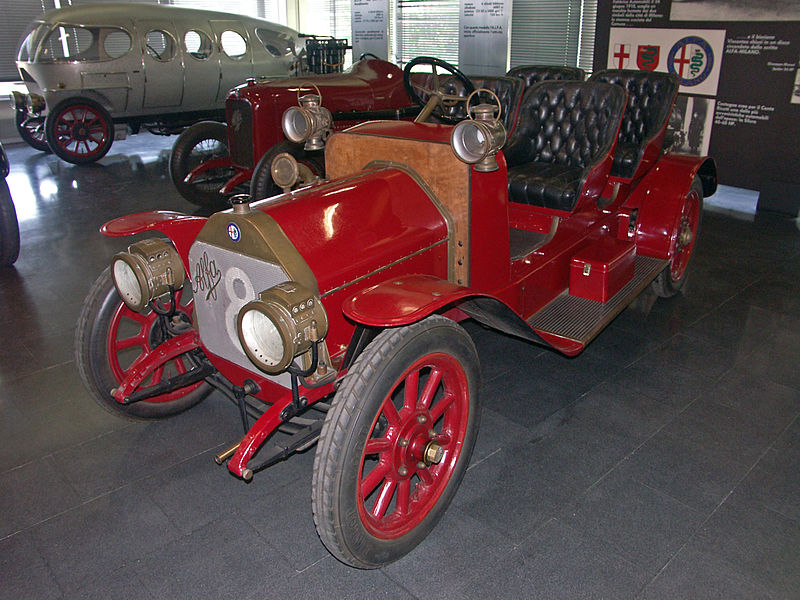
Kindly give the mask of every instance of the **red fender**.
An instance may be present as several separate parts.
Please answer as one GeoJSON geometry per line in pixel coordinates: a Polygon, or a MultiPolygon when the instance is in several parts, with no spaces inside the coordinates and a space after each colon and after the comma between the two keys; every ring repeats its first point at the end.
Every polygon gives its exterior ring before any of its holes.
{"type": "Polygon", "coordinates": [[[124,237],[148,231],[157,231],[165,235],[172,241],[182,260],[187,273],[192,272],[187,261],[190,247],[208,219],[204,217],[191,216],[171,211],[151,211],[124,216],[114,219],[104,224],[100,229],[101,234],[111,237],[124,237]]]}
{"type": "Polygon", "coordinates": [[[705,157],[667,154],[660,159],[657,164],[638,184],[625,204],[625,208],[638,209],[635,236],[637,253],[644,255],[667,260],[671,258],[671,240],[679,219],[686,195],[694,179],[699,176],[703,184],[704,196],[712,195],[716,188],[716,168],[712,159],[705,157]]]}

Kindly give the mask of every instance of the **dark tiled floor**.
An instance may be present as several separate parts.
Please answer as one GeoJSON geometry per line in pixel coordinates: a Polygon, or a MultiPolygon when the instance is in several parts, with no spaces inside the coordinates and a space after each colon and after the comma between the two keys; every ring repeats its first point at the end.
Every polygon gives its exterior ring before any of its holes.
{"type": "Polygon", "coordinates": [[[313,451],[291,458],[244,484],[214,465],[211,455],[238,433],[237,413],[222,397],[212,396],[193,410],[163,423],[135,424],[119,421],[96,406],[81,385],[71,354],[74,325],[83,297],[97,274],[123,243],[98,235],[98,226],[113,216],[150,209],[195,210],[177,195],[167,178],[166,159],[171,140],[142,135],[117,144],[100,164],[78,168],[21,147],[8,148],[13,168],[9,181],[21,221],[22,253],[16,267],[0,274],[0,598],[348,598],[800,598],[800,419],[800,232],[795,221],[779,217],[735,218],[727,213],[706,211],[688,293],[668,301],[644,297],[622,315],[579,357],[570,359],[471,325],[482,360],[484,416],[473,463],[451,507],[439,527],[408,557],[380,571],[355,571],[333,560],[316,537],[309,504],[313,451]]]}

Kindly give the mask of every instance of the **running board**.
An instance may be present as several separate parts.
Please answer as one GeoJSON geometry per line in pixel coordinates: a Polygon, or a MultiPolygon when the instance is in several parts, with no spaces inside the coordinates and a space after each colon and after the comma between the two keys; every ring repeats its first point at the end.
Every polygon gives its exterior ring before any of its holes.
{"type": "MultiPolygon", "coordinates": [[[[547,341],[557,337],[576,350],[569,355],[577,354],[595,337],[646,288],[649,283],[668,265],[668,261],[639,255],[635,258],[635,275],[620,291],[605,303],[569,295],[567,290],[553,300],[529,319],[528,324],[547,341]]],[[[557,348],[563,344],[553,343],[557,348]]]]}

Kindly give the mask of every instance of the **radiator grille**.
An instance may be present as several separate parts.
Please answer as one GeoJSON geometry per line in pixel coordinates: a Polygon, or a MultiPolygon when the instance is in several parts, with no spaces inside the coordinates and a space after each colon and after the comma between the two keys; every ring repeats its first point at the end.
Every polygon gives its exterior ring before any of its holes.
{"type": "Polygon", "coordinates": [[[228,125],[229,149],[232,163],[237,166],[249,169],[254,168],[253,149],[253,120],[252,107],[248,101],[239,99],[229,99],[226,104],[226,116],[228,125]]]}

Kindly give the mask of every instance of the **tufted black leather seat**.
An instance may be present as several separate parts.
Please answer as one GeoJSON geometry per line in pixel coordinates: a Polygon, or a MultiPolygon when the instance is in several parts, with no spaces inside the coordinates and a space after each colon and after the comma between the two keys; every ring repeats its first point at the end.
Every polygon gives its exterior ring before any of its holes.
{"type": "Polygon", "coordinates": [[[663,146],[664,134],[675,98],[678,92],[679,82],[677,75],[659,72],[614,69],[595,72],[589,80],[616,84],[625,88],[628,93],[627,105],[620,130],[611,175],[629,178],[634,176],[641,164],[648,168],[660,153],[663,146]]]}
{"type": "Polygon", "coordinates": [[[575,67],[538,65],[522,65],[511,68],[505,76],[521,78],[525,83],[525,89],[537,83],[548,80],[556,80],[583,81],[585,78],[585,70],[575,67]]]}
{"type": "Polygon", "coordinates": [[[599,194],[608,176],[611,161],[606,159],[613,148],[625,105],[626,94],[620,86],[599,82],[547,81],[530,87],[524,94],[514,131],[503,149],[508,165],[509,199],[514,202],[566,211],[573,210],[584,188],[595,190],[599,194]]]}
{"type": "MultiPolygon", "coordinates": [[[[520,79],[503,76],[492,76],[470,75],[469,77],[476,90],[483,88],[490,90],[497,95],[502,107],[502,120],[509,133],[516,120],[517,113],[524,90],[524,84],[520,79]]],[[[444,92],[450,94],[465,95],[461,82],[454,77],[450,77],[443,82],[444,92]]],[[[445,114],[452,117],[462,119],[467,117],[465,102],[460,102],[450,107],[444,107],[445,114]]],[[[489,94],[479,92],[478,99],[473,99],[472,105],[483,103],[497,104],[489,94]]]]}

